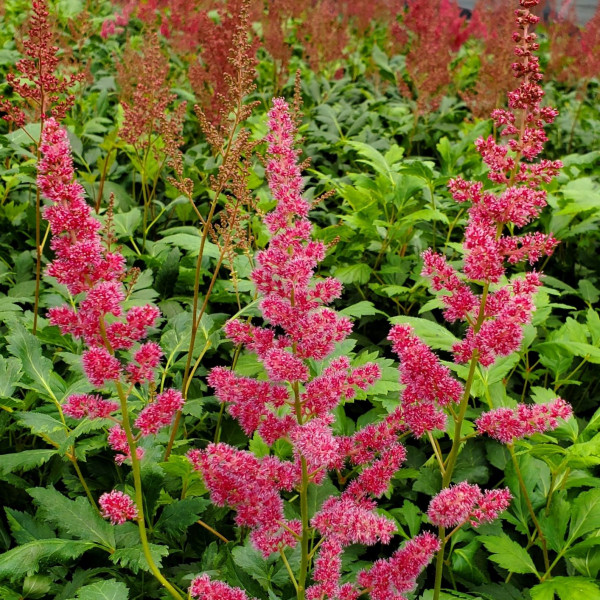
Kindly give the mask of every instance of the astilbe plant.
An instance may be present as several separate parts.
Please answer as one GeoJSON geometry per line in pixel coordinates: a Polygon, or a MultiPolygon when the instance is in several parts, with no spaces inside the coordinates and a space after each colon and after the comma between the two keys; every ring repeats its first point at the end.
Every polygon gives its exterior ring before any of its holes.
{"type": "MultiPolygon", "coordinates": [[[[508,109],[496,109],[492,113],[495,125],[506,142],[498,143],[492,136],[476,140],[476,146],[489,170],[488,176],[493,188],[485,190],[482,182],[468,181],[458,177],[449,181],[449,188],[456,202],[470,202],[464,241],[462,273],[450,265],[445,256],[429,250],[425,252],[423,274],[430,279],[433,289],[443,293],[440,298],[445,308],[444,317],[450,322],[463,322],[467,325],[464,339],[452,347],[455,362],[467,366],[467,377],[461,394],[451,396],[458,406],[450,411],[454,422],[451,448],[444,460],[437,440],[431,439],[441,469],[443,490],[440,496],[452,500],[450,484],[454,474],[458,455],[464,441],[463,428],[475,375],[478,370],[493,365],[497,359],[519,350],[523,337],[523,326],[530,322],[534,307],[534,297],[541,284],[541,274],[533,270],[508,280],[507,266],[524,263],[535,264],[541,257],[551,255],[557,243],[552,235],[539,232],[514,235],[514,230],[525,226],[536,218],[546,204],[546,191],[540,186],[554,177],[562,165],[559,161],[537,160],[547,139],[543,127],[553,121],[557,114],[556,109],[541,106],[543,95],[538,57],[534,53],[539,47],[532,29],[540,19],[528,10],[538,4],[538,0],[520,0],[520,8],[515,12],[518,31],[513,34],[517,59],[511,66],[514,75],[520,82],[518,88],[508,94],[508,109]]],[[[571,407],[559,397],[550,404],[534,406],[519,405],[516,409],[498,408],[481,415],[477,423],[479,433],[487,433],[508,445],[523,495],[528,498],[513,447],[514,441],[525,436],[555,428],[559,418],[569,418],[571,407]]],[[[430,511],[431,520],[439,525],[441,548],[438,554],[434,599],[439,598],[444,560],[444,551],[447,540],[446,527],[455,525],[454,520],[441,519],[437,500],[430,511]]],[[[530,501],[528,506],[547,569],[549,564],[546,542],[530,501]]],[[[479,492],[465,488],[464,492],[477,503],[481,502],[479,492]]],[[[434,420],[423,423],[423,431],[441,427],[434,420]]],[[[468,501],[459,518],[472,519],[468,501]]],[[[401,370],[409,368],[413,364],[401,355],[401,370]]]]}
{"type": "MultiPolygon", "coordinates": [[[[336,346],[351,332],[351,323],[326,305],[341,294],[341,284],[333,278],[316,279],[313,272],[326,253],[324,244],[312,239],[312,226],[307,217],[311,204],[301,196],[303,184],[294,144],[295,126],[286,101],[275,98],[269,118],[267,177],[277,207],[264,218],[271,235],[270,245],[256,256],[258,265],[251,276],[261,296],[260,306],[267,325],[263,327],[236,320],[228,322],[225,332],[234,343],[245,345],[262,363],[268,378],[264,380],[242,377],[220,366],[211,371],[208,381],[248,436],[257,432],[270,446],[282,438],[292,444],[292,460],[283,460],[271,455],[261,458],[223,443],[211,444],[204,450],[191,450],[188,457],[202,475],[215,504],[231,506],[236,512],[236,524],[250,528],[252,544],[266,556],[279,551],[300,598],[356,598],[363,590],[370,589],[374,598],[384,598],[395,585],[398,594],[413,588],[416,577],[438,547],[436,537],[424,533],[391,558],[358,575],[357,583],[340,584],[343,547],[356,543],[369,545],[390,540],[395,527],[392,521],[375,513],[375,499],[385,492],[392,477],[406,456],[404,448],[396,439],[400,424],[392,418],[364,428],[352,436],[334,436],[332,412],[341,401],[355,396],[355,388],[366,389],[380,377],[377,365],[369,363],[353,368],[346,356],[327,360],[336,346]],[[329,470],[342,470],[346,464],[361,471],[338,497],[329,497],[310,521],[308,509],[308,485],[322,485],[329,470]],[[300,520],[285,518],[283,495],[294,490],[298,492],[300,520]],[[285,551],[300,544],[301,559],[298,573],[293,573],[285,551]],[[309,538],[317,531],[321,538],[317,555],[309,556],[309,538]],[[326,361],[320,375],[311,374],[310,361],[326,361]],[[309,585],[309,564],[314,557],[313,584],[309,585]]],[[[246,597],[243,591],[232,589],[203,575],[195,579],[189,591],[198,598],[246,597]]]]}
{"type": "Polygon", "coordinates": [[[169,63],[162,51],[158,36],[154,34],[147,37],[140,53],[128,47],[121,61],[117,63],[118,83],[120,87],[120,99],[123,110],[123,123],[119,133],[120,138],[132,148],[131,158],[142,179],[140,183],[143,206],[142,236],[144,246],[148,231],[148,218],[154,219],[154,199],[157,185],[163,166],[167,163],[178,173],[182,173],[182,160],[179,148],[183,143],[182,130],[186,107],[186,102],[175,103],[177,96],[170,90],[169,63]]]}
{"type": "MultiPolygon", "coordinates": [[[[125,260],[119,249],[113,247],[114,241],[109,227],[105,228],[103,236],[101,222],[93,217],[91,207],[86,203],[82,186],[75,179],[67,132],[51,117],[44,124],[41,147],[42,157],[38,165],[38,186],[43,196],[52,202],[44,211],[44,218],[48,220],[52,236],[51,247],[56,255],[45,272],[67,288],[70,295],[70,303],[49,309],[50,323],[59,327],[62,333],[82,340],[85,348],[82,357],[83,369],[89,381],[100,393],[70,395],[62,407],[63,413],[75,419],[111,419],[113,423],[108,435],[108,443],[117,453],[115,459],[120,466],[127,461],[131,465],[136,499],[115,490],[100,497],[99,502],[102,514],[114,523],[122,523],[130,518],[137,521],[145,557],[153,574],[175,598],[182,598],[172,585],[163,578],[152,557],[147,539],[143,503],[140,462],[145,454],[139,439],[155,435],[160,429],[169,425],[176,411],[182,407],[183,397],[177,389],[165,389],[157,393],[155,376],[162,354],[161,346],[151,341],[143,341],[159,316],[159,310],[153,305],[133,306],[126,311],[124,304],[131,290],[124,286],[125,260]],[[134,419],[127,401],[134,391],[148,400],[134,419]]],[[[112,218],[108,210],[107,223],[112,218]]]]}
{"type": "Polygon", "coordinates": [[[454,0],[410,0],[404,12],[400,14],[399,21],[394,21],[391,26],[391,34],[395,47],[404,50],[406,58],[406,82],[402,74],[398,74],[398,86],[401,93],[415,101],[415,118],[438,108],[443,96],[447,94],[452,80],[450,65],[454,55],[467,39],[481,29],[481,23],[475,18],[468,23],[454,0]]]}
{"type": "MultiPolygon", "coordinates": [[[[59,48],[54,43],[55,36],[51,22],[46,0],[33,0],[32,11],[27,26],[27,38],[23,40],[25,57],[15,63],[18,74],[10,71],[6,76],[6,81],[11,87],[15,96],[12,100],[0,96],[0,113],[3,119],[17,127],[24,127],[27,122],[33,123],[39,120],[42,126],[46,118],[52,116],[62,120],[73,104],[75,99],[70,89],[84,78],[84,73],[73,73],[69,75],[62,75],[58,72],[64,69],[64,63],[59,56],[59,48]]],[[[36,281],[35,285],[33,334],[37,328],[43,245],[41,230],[41,201],[39,190],[36,188],[36,232],[35,236],[36,254],[36,281]]],[[[25,130],[36,148],[38,159],[41,137],[35,139],[25,130]]]]}

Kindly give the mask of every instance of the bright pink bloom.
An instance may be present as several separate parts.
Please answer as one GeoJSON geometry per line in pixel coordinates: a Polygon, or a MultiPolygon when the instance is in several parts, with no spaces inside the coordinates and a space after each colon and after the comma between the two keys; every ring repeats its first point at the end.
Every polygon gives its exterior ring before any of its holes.
{"type": "Polygon", "coordinates": [[[326,500],[311,521],[311,525],[317,529],[321,535],[329,539],[335,539],[345,546],[355,543],[367,545],[372,545],[378,542],[389,543],[396,526],[394,522],[386,517],[375,512],[376,502],[366,497],[358,499],[346,491],[339,497],[332,497],[326,500]]]}
{"type": "Polygon", "coordinates": [[[488,490],[484,492],[483,496],[479,501],[469,518],[471,525],[477,527],[482,524],[490,522],[496,519],[500,513],[507,509],[512,499],[512,495],[508,487],[500,489],[488,490]]]}
{"type": "Polygon", "coordinates": [[[108,493],[104,493],[98,500],[101,509],[101,513],[104,518],[108,518],[114,524],[122,524],[129,520],[137,519],[138,511],[136,505],[130,497],[122,492],[114,490],[108,493]]]}
{"type": "Polygon", "coordinates": [[[446,416],[436,407],[459,402],[463,392],[462,385],[451,376],[448,368],[440,364],[439,359],[419,338],[414,335],[409,325],[394,325],[387,338],[393,342],[393,350],[400,356],[400,381],[405,387],[401,397],[401,408],[406,425],[417,437],[434,428],[444,428],[446,416]]]}
{"type": "Polygon", "coordinates": [[[307,461],[309,473],[321,468],[324,475],[325,471],[343,467],[344,457],[341,451],[339,439],[332,434],[331,423],[334,419],[315,418],[302,425],[297,425],[289,436],[294,446],[294,451],[297,457],[304,457],[307,461]]]}
{"type": "Polygon", "coordinates": [[[155,434],[162,428],[171,424],[173,418],[176,412],[182,408],[184,404],[184,400],[180,391],[173,389],[168,389],[157,395],[156,399],[145,407],[139,414],[135,422],[135,426],[141,431],[142,436],[146,436],[155,434]]]}
{"type": "Polygon", "coordinates": [[[410,592],[416,588],[416,579],[431,560],[440,547],[440,540],[431,533],[425,532],[407,542],[403,548],[395,552],[390,559],[378,559],[368,571],[361,571],[358,575],[358,582],[363,588],[368,589],[372,600],[406,600],[405,593],[410,592]]]}
{"type": "Polygon", "coordinates": [[[155,370],[159,363],[162,355],[162,350],[159,345],[154,342],[148,342],[141,345],[138,350],[134,353],[133,360],[139,364],[133,362],[127,365],[128,379],[131,383],[142,383],[154,380],[155,370]]]}
{"type": "Polygon", "coordinates": [[[205,574],[195,578],[190,586],[189,591],[191,596],[200,600],[249,600],[245,591],[239,588],[234,588],[221,581],[213,581],[205,574]]]}
{"type": "Polygon", "coordinates": [[[313,580],[317,583],[307,588],[306,593],[308,600],[316,600],[320,598],[334,598],[339,597],[339,582],[341,574],[343,546],[336,538],[328,538],[322,544],[314,563],[313,580]]]}
{"type": "MultiPolygon", "coordinates": [[[[112,449],[120,453],[115,456],[115,462],[119,465],[123,464],[124,461],[131,458],[131,454],[127,439],[126,432],[121,426],[117,424],[110,428],[107,440],[112,449]]],[[[136,447],[136,456],[140,461],[144,455],[144,449],[140,447],[136,447]]]]}
{"type": "Polygon", "coordinates": [[[84,370],[88,378],[93,385],[97,387],[104,387],[105,381],[116,381],[121,377],[122,371],[121,364],[119,360],[108,352],[104,347],[93,347],[84,352],[82,356],[82,361],[84,370]]]}
{"type": "Polygon", "coordinates": [[[77,419],[81,419],[87,417],[91,419],[108,417],[113,412],[119,409],[119,404],[105,399],[98,395],[88,394],[70,395],[68,399],[62,407],[64,414],[77,419]]]}
{"type": "Polygon", "coordinates": [[[476,421],[478,433],[485,433],[503,443],[513,443],[517,439],[532,435],[536,432],[540,433],[557,428],[559,424],[558,419],[568,419],[572,414],[572,407],[560,397],[546,404],[534,404],[530,405],[520,404],[514,409],[506,408],[499,408],[483,413],[476,421]]]}
{"type": "Polygon", "coordinates": [[[219,506],[230,506],[236,510],[236,523],[240,526],[246,526],[252,529],[251,538],[255,547],[261,551],[265,557],[287,546],[295,547],[296,539],[282,524],[295,531],[302,525],[297,521],[288,521],[283,515],[283,503],[279,491],[292,489],[298,483],[293,463],[280,462],[277,458],[269,456],[258,459],[252,453],[238,450],[225,444],[211,444],[203,451],[193,450],[188,453],[188,457],[196,470],[200,472],[209,491],[212,501],[219,506]]]}
{"type": "Polygon", "coordinates": [[[512,497],[510,490],[506,488],[482,492],[479,486],[463,482],[445,489],[431,500],[428,510],[428,517],[433,524],[442,527],[449,528],[461,525],[468,521],[475,527],[487,522],[495,520],[499,514],[508,508],[512,497]]]}

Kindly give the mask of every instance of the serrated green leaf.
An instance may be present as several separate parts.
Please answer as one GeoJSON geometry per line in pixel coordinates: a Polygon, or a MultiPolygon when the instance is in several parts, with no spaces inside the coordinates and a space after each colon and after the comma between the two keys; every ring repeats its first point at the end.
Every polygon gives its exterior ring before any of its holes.
{"type": "Polygon", "coordinates": [[[13,537],[18,544],[24,544],[33,541],[43,539],[52,539],[56,537],[53,530],[44,522],[39,522],[30,514],[18,511],[9,507],[5,507],[5,511],[7,516],[7,520],[13,537]]]}
{"type": "Polygon", "coordinates": [[[197,497],[179,499],[170,504],[165,506],[155,526],[155,530],[160,530],[169,535],[180,535],[184,533],[186,529],[197,521],[200,516],[211,503],[208,499],[197,497]]]}
{"type": "Polygon", "coordinates": [[[8,342],[7,349],[12,355],[21,361],[23,372],[42,390],[51,396],[55,396],[51,384],[51,379],[52,365],[51,361],[42,354],[41,345],[40,341],[19,323],[14,323],[11,327],[11,332],[6,338],[8,342]]]}
{"type": "Polygon", "coordinates": [[[21,363],[19,359],[12,357],[8,359],[0,356],[0,397],[9,398],[13,395],[16,385],[20,380],[22,375],[21,368],[21,363]]]}
{"type": "Polygon", "coordinates": [[[58,527],[60,531],[80,539],[93,541],[110,550],[115,549],[115,540],[113,527],[98,514],[86,498],[82,497],[71,500],[61,494],[53,488],[31,488],[28,492],[40,508],[46,520],[58,527]]]}
{"type": "Polygon", "coordinates": [[[352,317],[358,318],[364,316],[369,316],[377,314],[385,314],[383,311],[379,310],[374,306],[372,302],[366,301],[361,301],[339,311],[339,314],[352,317]]]}
{"type": "Polygon", "coordinates": [[[526,550],[516,542],[512,540],[507,536],[481,536],[478,538],[484,545],[488,551],[492,553],[490,559],[503,568],[511,572],[524,574],[531,573],[538,575],[537,570],[531,558],[526,550]]]}
{"type": "Polygon", "coordinates": [[[355,264],[336,268],[334,275],[341,282],[345,284],[357,283],[358,284],[364,284],[368,282],[370,278],[372,270],[368,264],[364,263],[357,263],[355,264]]]}
{"type": "Polygon", "coordinates": [[[35,449],[33,450],[25,450],[17,453],[11,454],[0,455],[0,474],[4,475],[16,471],[27,471],[40,466],[57,454],[57,451],[53,449],[35,449]]]}
{"type": "Polygon", "coordinates": [[[14,579],[18,578],[29,572],[37,572],[41,565],[59,563],[72,559],[77,558],[90,549],[97,547],[95,543],[87,541],[56,539],[34,541],[20,546],[0,555],[0,577],[14,579]]]}
{"type": "Polygon", "coordinates": [[[590,532],[600,529],[600,489],[592,489],[578,495],[574,501],[572,507],[572,514],[571,523],[569,531],[569,543],[582,536],[590,532]]]}
{"type": "Polygon", "coordinates": [[[594,581],[579,577],[566,577],[558,576],[534,586],[530,591],[532,600],[554,600],[556,593],[560,600],[600,600],[600,589],[594,581]]]}
{"type": "MultiPolygon", "coordinates": [[[[122,567],[128,568],[136,575],[141,569],[150,573],[150,569],[144,555],[143,547],[140,545],[127,548],[117,549],[114,553],[110,555],[110,559],[114,564],[118,564],[122,567]]],[[[154,562],[159,568],[162,566],[162,558],[169,555],[169,548],[163,545],[149,544],[151,555],[154,562]]]]}
{"type": "Polygon", "coordinates": [[[112,579],[109,580],[98,582],[81,587],[77,593],[77,598],[80,600],[127,600],[129,597],[129,590],[124,583],[112,579]]]}

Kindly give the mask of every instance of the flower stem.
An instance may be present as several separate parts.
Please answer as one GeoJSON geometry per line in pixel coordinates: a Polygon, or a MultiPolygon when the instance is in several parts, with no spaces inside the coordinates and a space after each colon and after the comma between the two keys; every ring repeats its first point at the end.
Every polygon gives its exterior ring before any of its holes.
{"type": "MultiPolygon", "coordinates": [[[[478,352],[474,351],[473,355],[470,362],[468,375],[465,383],[464,392],[460,404],[458,413],[454,421],[454,434],[452,446],[445,463],[445,468],[442,479],[442,488],[447,488],[450,484],[462,441],[462,426],[466,413],[476,370],[479,360],[478,352]]],[[[436,564],[435,583],[433,595],[433,600],[439,600],[441,588],[444,559],[444,553],[446,544],[445,535],[445,528],[440,527],[438,534],[441,541],[441,545],[437,557],[436,564]]],[[[485,307],[489,290],[489,283],[485,283],[483,290],[477,320],[473,328],[475,335],[482,326],[485,316],[485,307]]]]}
{"type": "MultiPolygon", "coordinates": [[[[309,477],[306,459],[301,456],[301,473],[302,477],[300,490],[299,494],[300,500],[302,531],[301,544],[301,560],[299,572],[297,580],[297,600],[305,600],[305,593],[309,562],[309,536],[310,532],[308,510],[308,487],[309,477]]],[[[292,386],[294,395],[294,402],[296,417],[299,424],[302,425],[302,409],[300,400],[299,387],[298,382],[294,382],[292,386]]]]}
{"type": "Polygon", "coordinates": [[[166,580],[154,562],[147,537],[143,505],[143,500],[141,474],[140,464],[136,452],[136,445],[133,436],[129,419],[127,405],[127,400],[124,391],[120,382],[116,382],[116,386],[121,405],[122,421],[123,428],[126,434],[128,445],[130,451],[135,493],[135,500],[138,511],[137,521],[139,530],[141,544],[145,558],[152,573],[155,577],[171,595],[175,600],[183,600],[183,596],[166,580]]]}
{"type": "Polygon", "coordinates": [[[522,493],[523,493],[532,521],[538,533],[538,536],[541,544],[545,568],[547,572],[550,570],[550,565],[546,540],[534,511],[533,506],[523,479],[514,450],[514,444],[506,444],[512,460],[522,493]]]}

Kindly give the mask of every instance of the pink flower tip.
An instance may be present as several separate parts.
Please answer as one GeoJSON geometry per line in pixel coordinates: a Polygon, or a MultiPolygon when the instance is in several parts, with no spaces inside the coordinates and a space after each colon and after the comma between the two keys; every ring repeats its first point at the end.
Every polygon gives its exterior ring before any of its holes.
{"type": "Polygon", "coordinates": [[[132,499],[126,494],[120,491],[115,490],[103,494],[99,499],[99,504],[101,509],[101,513],[104,518],[108,518],[114,524],[122,524],[129,520],[135,519],[138,515],[138,511],[132,499]]]}

